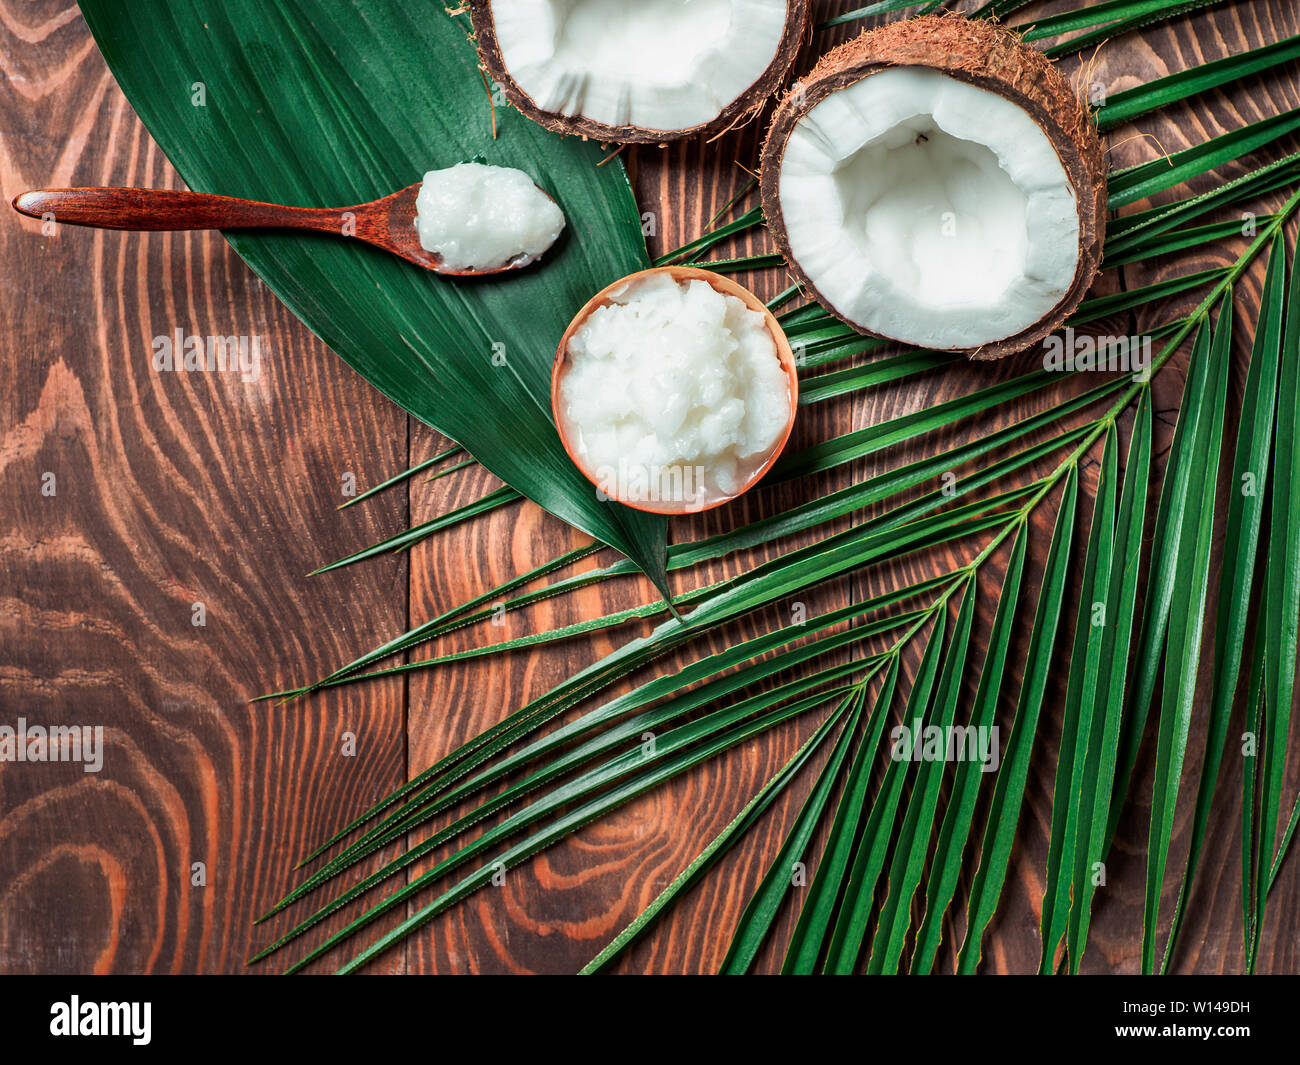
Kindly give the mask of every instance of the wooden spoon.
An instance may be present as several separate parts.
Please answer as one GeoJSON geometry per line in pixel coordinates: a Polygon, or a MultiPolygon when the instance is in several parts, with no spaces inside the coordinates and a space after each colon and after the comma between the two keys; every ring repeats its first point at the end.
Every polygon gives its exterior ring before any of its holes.
{"type": "Polygon", "coordinates": [[[390,195],[365,204],[336,208],[311,208],[279,205],[244,199],[186,191],[131,188],[73,188],[30,191],[18,195],[11,204],[16,211],[37,219],[50,215],[58,223],[122,230],[176,231],[219,229],[295,229],[350,237],[382,249],[433,272],[451,276],[486,276],[518,269],[522,263],[511,263],[492,269],[449,270],[443,267],[439,256],[422,248],[415,225],[418,183],[390,195]]]}
{"type": "Polygon", "coordinates": [[[769,451],[753,464],[743,484],[736,493],[702,502],[690,499],[618,499],[622,503],[637,510],[670,515],[697,513],[723,505],[749,490],[771,469],[788,441],[797,414],[799,385],[796,361],[788,338],[774,315],[756,295],[729,277],[696,267],[666,266],[638,272],[618,280],[593,296],[576,314],[560,340],[552,370],[551,393],[553,415],[565,450],[581,472],[598,489],[602,488],[602,478],[585,463],[576,441],[577,431],[569,422],[562,396],[562,382],[571,364],[567,356],[569,343],[574,333],[598,307],[605,305],[614,291],[635,281],[654,274],[666,274],[677,282],[704,281],[723,294],[738,298],[751,310],[761,314],[775,345],[777,357],[788,383],[788,418],[783,431],[769,451]]]}

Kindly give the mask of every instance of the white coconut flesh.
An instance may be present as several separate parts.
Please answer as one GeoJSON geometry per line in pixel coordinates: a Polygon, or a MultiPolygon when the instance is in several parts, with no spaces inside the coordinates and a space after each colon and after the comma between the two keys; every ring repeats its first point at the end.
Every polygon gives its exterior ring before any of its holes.
{"type": "Polygon", "coordinates": [[[827,303],[849,321],[870,332],[920,346],[942,349],[966,349],[1015,336],[1049,314],[1070,291],[1079,262],[1079,214],[1075,190],[1048,135],[1021,106],[998,94],[933,70],[900,66],[869,75],[819,101],[796,123],[780,168],[779,199],[791,253],[827,303]]]}
{"type": "Polygon", "coordinates": [[[690,129],[713,120],[760,78],[776,58],[785,27],[787,0],[573,0],[494,0],[491,7],[501,61],[517,85],[543,111],[566,116],[579,116],[613,127],[630,126],[667,132],[690,129]]]}

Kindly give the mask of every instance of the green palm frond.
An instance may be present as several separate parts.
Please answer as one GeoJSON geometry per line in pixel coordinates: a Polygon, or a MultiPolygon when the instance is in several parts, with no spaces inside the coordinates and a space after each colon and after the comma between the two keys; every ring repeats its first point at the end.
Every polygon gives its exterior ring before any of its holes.
{"type": "Polygon", "coordinates": [[[1088,50],[1120,36],[1175,17],[1222,4],[1227,0],[1106,0],[1101,3],[1085,7],[1077,12],[1067,12],[1031,23],[1018,23],[1015,28],[1030,26],[1026,35],[1038,39],[1089,27],[1089,31],[1043,50],[1049,57],[1058,58],[1088,50]],[[1052,19],[1056,19],[1055,29],[1044,26],[1052,19]]]}
{"type": "Polygon", "coordinates": [[[1067,474],[1032,625],[1024,675],[1002,768],[997,777],[979,861],[969,897],[967,933],[958,956],[958,972],[975,973],[981,958],[983,936],[997,909],[1020,816],[1031,755],[1044,698],[1068,582],[1071,551],[1078,495],[1078,469],[1073,465],[1067,474]]]}
{"type": "MultiPolygon", "coordinates": [[[[851,722],[854,726],[860,720],[863,682],[859,681],[845,695],[837,711],[828,717],[777,774],[766,783],[726,827],[648,907],[581,971],[580,975],[593,975],[607,970],[625,951],[645,934],[678,897],[697,884],[706,872],[757,822],[834,730],[840,728],[839,736],[812,796],[804,806],[809,821],[814,824],[827,798],[854,730],[842,721],[852,706],[851,722]]],[[[788,837],[781,854],[793,853],[799,846],[800,833],[795,832],[788,837]]],[[[896,657],[886,683],[890,688],[896,678],[896,657]]],[[[872,720],[883,720],[879,700],[872,720]]],[[[779,857],[774,869],[782,864],[779,857]]],[[[880,700],[889,701],[882,693],[880,700]]],[[[775,905],[768,912],[775,914],[775,905]]],[[[875,674],[874,667],[867,679],[875,674]]],[[[800,814],[801,824],[806,814],[800,814]]]]}
{"type": "MultiPolygon", "coordinates": [[[[844,786],[828,841],[787,948],[783,970],[787,972],[810,970],[818,962],[829,933],[837,902],[847,878],[860,819],[866,809],[871,773],[877,760],[884,728],[897,687],[898,655],[890,663],[891,671],[877,698],[869,732],[860,743],[844,786]]],[[[772,907],[761,930],[746,928],[746,919],[756,904],[752,901],[735,933],[721,972],[741,972],[749,970],[759,946],[770,930],[775,911],[772,907]]],[[[841,767],[828,763],[819,779],[817,792],[829,794],[834,788],[841,767]]],[[[805,840],[811,835],[821,812],[807,804],[800,818],[805,840]]],[[[779,861],[774,864],[765,884],[789,868],[779,861]]]]}
{"type": "Polygon", "coordinates": [[[1195,869],[1207,828],[1222,758],[1227,742],[1231,711],[1238,692],[1247,633],[1272,447],[1281,343],[1285,272],[1284,248],[1280,239],[1273,244],[1243,399],[1242,413],[1233,465],[1225,536],[1224,563],[1219,585],[1214,668],[1204,762],[1201,769],[1190,844],[1161,970],[1168,971],[1185,911],[1190,871],[1195,869]]]}
{"type": "MultiPolygon", "coordinates": [[[[793,938],[783,966],[783,973],[810,972],[824,951],[823,970],[832,974],[854,969],[868,929],[867,916],[871,908],[878,880],[884,870],[888,840],[906,780],[906,763],[891,759],[886,765],[884,777],[873,799],[851,811],[850,824],[862,823],[861,833],[854,831],[853,852],[846,866],[842,897],[831,916],[825,939],[793,938]]],[[[926,720],[931,714],[936,683],[941,668],[947,612],[941,609],[936,615],[916,676],[905,705],[902,720],[911,723],[926,720]]],[[[950,594],[957,585],[949,585],[950,594]]]]}
{"type": "MultiPolygon", "coordinates": [[[[962,860],[972,829],[984,766],[974,759],[958,763],[944,821],[941,827],[926,893],[925,915],[917,935],[911,966],[913,972],[933,971],[943,931],[943,918],[955,896],[963,864],[962,860]]],[[[987,648],[968,724],[978,735],[995,727],[997,705],[1005,683],[1007,662],[1017,616],[1029,536],[1023,522],[1017,529],[987,643],[987,648]]]]}
{"type": "Polygon", "coordinates": [[[345,509],[375,496],[406,481],[422,472],[431,468],[447,459],[463,453],[463,449],[456,445],[440,452],[413,467],[393,476],[363,492],[341,505],[339,509],[345,509]]]}
{"type": "Polygon", "coordinates": [[[1300,436],[1300,298],[1300,271],[1293,259],[1285,313],[1274,436],[1272,505],[1269,520],[1268,552],[1262,589],[1263,658],[1258,765],[1259,795],[1253,807],[1252,830],[1244,837],[1254,842],[1251,877],[1254,887],[1253,897],[1247,899],[1248,969],[1254,970],[1269,889],[1283,852],[1272,858],[1289,749],[1288,740],[1297,664],[1297,627],[1300,623],[1300,436]]]}
{"type": "Polygon", "coordinates": [[[1103,132],[1113,129],[1188,97],[1247,78],[1300,59],[1300,34],[1278,42],[1184,70],[1111,96],[1095,112],[1098,127],[1103,132]]]}
{"type": "Polygon", "coordinates": [[[1180,470],[1186,464],[1188,491],[1184,510],[1170,522],[1182,525],[1173,542],[1161,541],[1160,550],[1175,555],[1165,651],[1165,678],[1159,725],[1148,856],[1142,963],[1145,972],[1154,968],[1157,916],[1189,732],[1203,632],[1218,463],[1230,357],[1232,304],[1230,292],[1225,294],[1212,344],[1208,339],[1208,327],[1203,324],[1193,358],[1208,365],[1199,393],[1190,396],[1193,418],[1190,432],[1179,441],[1187,447],[1176,456],[1180,470]]]}

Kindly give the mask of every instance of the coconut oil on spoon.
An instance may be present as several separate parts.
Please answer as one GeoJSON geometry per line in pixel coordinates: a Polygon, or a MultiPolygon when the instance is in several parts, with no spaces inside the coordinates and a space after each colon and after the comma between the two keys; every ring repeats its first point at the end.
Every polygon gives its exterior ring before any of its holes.
{"type": "Polygon", "coordinates": [[[564,215],[556,203],[521,170],[465,162],[443,170],[430,171],[421,182],[365,204],[335,208],[297,207],[181,190],[121,188],[69,188],[22,192],[11,206],[24,215],[75,225],[124,230],[185,231],[216,229],[285,229],[310,231],[361,240],[438,274],[463,277],[486,276],[519,269],[537,260],[553,245],[565,226],[564,215]]]}

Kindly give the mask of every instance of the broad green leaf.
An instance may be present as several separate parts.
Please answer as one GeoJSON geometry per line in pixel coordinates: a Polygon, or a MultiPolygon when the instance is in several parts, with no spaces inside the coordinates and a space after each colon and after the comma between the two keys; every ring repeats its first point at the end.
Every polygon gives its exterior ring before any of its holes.
{"type": "Polygon", "coordinates": [[[512,110],[498,113],[495,139],[488,100],[465,21],[421,0],[178,0],[84,0],[80,7],[117,81],[163,151],[190,188],[281,203],[334,207],[362,203],[413,184],[426,171],[476,157],[525,170],[555,197],[568,218],[567,236],[536,268],[467,283],[440,277],[356,242],[286,234],[230,233],[230,243],[286,305],[371,384],[417,417],[456,441],[511,487],[636,561],[666,596],[664,519],[602,501],[564,453],[550,416],[550,374],[556,344],[572,316],[593,293],[619,277],[648,266],[636,204],[618,161],[602,166],[599,145],[552,134],[512,110]],[[192,106],[189,86],[201,75],[207,106],[192,106]]]}

